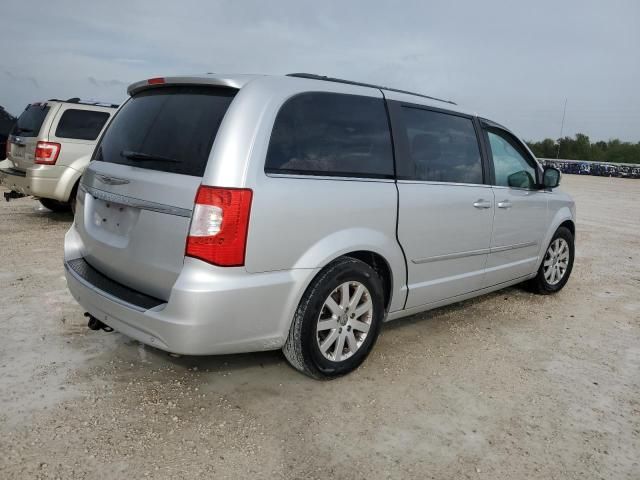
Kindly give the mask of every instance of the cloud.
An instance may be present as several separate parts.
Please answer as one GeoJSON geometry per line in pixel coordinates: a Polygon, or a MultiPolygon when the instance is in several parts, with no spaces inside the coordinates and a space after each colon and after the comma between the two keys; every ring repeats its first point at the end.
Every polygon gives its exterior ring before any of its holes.
{"type": "Polygon", "coordinates": [[[129,83],[118,80],[113,79],[107,80],[101,80],[97,79],[92,76],[87,77],[87,79],[90,84],[97,87],[122,87],[126,88],[129,84],[129,83]]]}
{"type": "Polygon", "coordinates": [[[11,81],[16,82],[27,82],[31,84],[35,87],[39,89],[39,84],[37,80],[33,77],[27,76],[16,75],[11,72],[5,70],[3,72],[11,81]]]}
{"type": "Polygon", "coordinates": [[[3,7],[3,18],[8,19],[0,30],[0,44],[8,46],[3,51],[3,67],[24,79],[0,76],[0,102],[16,110],[35,96],[80,96],[118,103],[126,97],[126,85],[140,79],[164,75],[207,72],[279,74],[300,71],[341,77],[415,91],[452,100],[512,128],[523,137],[534,139],[559,135],[564,99],[568,98],[565,134],[582,131],[594,138],[616,137],[637,141],[640,134],[640,90],[636,86],[640,73],[640,30],[636,26],[640,13],[640,1],[614,0],[605,3],[595,0],[540,0],[528,3],[493,0],[463,2],[406,0],[400,4],[365,0],[312,2],[293,0],[264,1],[190,0],[158,4],[140,0],[113,0],[109,2],[60,1],[39,3],[39,16],[15,2],[3,7]]]}

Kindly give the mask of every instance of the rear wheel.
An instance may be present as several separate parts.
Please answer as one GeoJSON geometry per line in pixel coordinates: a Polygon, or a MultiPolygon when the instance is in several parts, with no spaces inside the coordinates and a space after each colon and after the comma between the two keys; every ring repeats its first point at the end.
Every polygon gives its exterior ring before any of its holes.
{"type": "Polygon", "coordinates": [[[313,281],[305,293],[296,311],[288,338],[283,349],[284,355],[293,367],[315,379],[330,379],[350,372],[357,368],[365,359],[375,343],[384,315],[384,293],[381,279],[372,267],[361,261],[347,256],[337,260],[324,269],[313,281]]]}
{"type": "Polygon", "coordinates": [[[71,207],[69,203],[61,202],[53,199],[43,198],[39,198],[39,202],[46,208],[54,212],[66,212],[70,211],[71,207]]]}
{"type": "Polygon", "coordinates": [[[535,278],[530,281],[530,285],[535,292],[541,294],[549,294],[554,293],[562,289],[568,281],[572,270],[574,259],[574,239],[570,230],[565,227],[559,227],[552,239],[547,249],[542,263],[535,278]]]}

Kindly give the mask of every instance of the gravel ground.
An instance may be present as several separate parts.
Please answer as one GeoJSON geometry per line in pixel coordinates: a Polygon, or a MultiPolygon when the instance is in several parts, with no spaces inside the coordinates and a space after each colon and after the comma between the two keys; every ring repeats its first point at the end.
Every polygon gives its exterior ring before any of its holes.
{"type": "Polygon", "coordinates": [[[67,292],[61,262],[63,236],[72,216],[47,212],[30,198],[0,204],[0,292],[0,478],[120,479],[125,478],[363,478],[610,479],[640,479],[640,181],[566,175],[562,186],[576,197],[578,208],[577,258],[572,278],[561,294],[541,298],[516,287],[386,325],[371,356],[357,372],[334,382],[315,382],[291,370],[279,352],[202,358],[174,358],[117,334],[88,331],[82,310],[67,292]]]}

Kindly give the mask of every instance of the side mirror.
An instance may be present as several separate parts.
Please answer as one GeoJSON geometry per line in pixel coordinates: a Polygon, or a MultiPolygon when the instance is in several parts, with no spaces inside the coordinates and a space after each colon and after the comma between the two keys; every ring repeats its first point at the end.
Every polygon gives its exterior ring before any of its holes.
{"type": "Polygon", "coordinates": [[[560,181],[561,174],[560,170],[554,167],[545,167],[543,175],[543,179],[542,186],[547,189],[551,189],[555,188],[559,185],[560,181]]]}
{"type": "Polygon", "coordinates": [[[529,172],[522,170],[524,171],[519,171],[512,174],[507,177],[507,182],[510,187],[519,188],[534,188],[535,181],[529,172]]]}

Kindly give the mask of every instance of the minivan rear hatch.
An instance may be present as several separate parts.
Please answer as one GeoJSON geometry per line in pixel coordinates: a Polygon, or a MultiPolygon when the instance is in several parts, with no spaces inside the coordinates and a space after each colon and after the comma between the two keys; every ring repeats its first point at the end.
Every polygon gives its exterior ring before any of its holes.
{"type": "Polygon", "coordinates": [[[183,265],[186,240],[195,198],[220,124],[237,90],[225,87],[198,85],[160,85],[137,91],[119,110],[96,147],[91,162],[82,179],[75,221],[84,246],[84,258],[92,267],[113,280],[138,291],[166,301],[183,265]]]}

